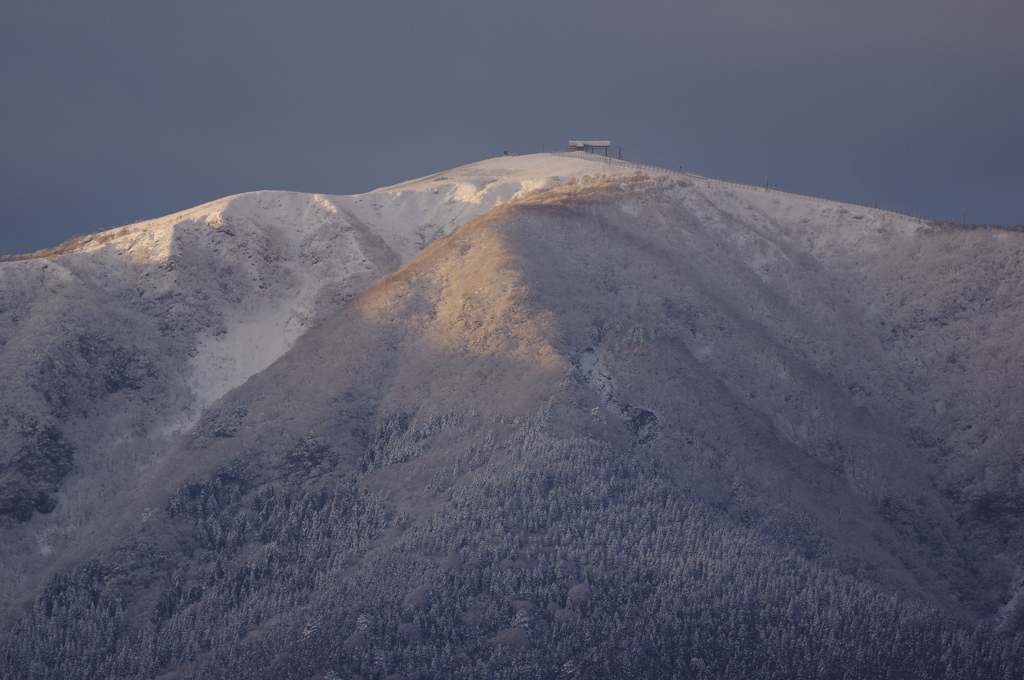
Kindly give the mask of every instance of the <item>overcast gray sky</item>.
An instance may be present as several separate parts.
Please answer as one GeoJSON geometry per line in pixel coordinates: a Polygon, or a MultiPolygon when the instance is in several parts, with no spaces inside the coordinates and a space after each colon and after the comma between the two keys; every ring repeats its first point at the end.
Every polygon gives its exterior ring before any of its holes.
{"type": "Polygon", "coordinates": [[[230,194],[267,188],[339,194],[362,192],[511,151],[532,152],[564,146],[569,139],[609,139],[631,159],[759,185],[767,175],[782,188],[977,222],[1011,225],[1024,222],[1024,7],[1020,0],[718,0],[714,3],[677,0],[520,0],[515,3],[383,0],[367,3],[312,1],[134,0],[4,0],[0,12],[0,255],[54,246],[69,237],[182,210],[230,194]]]}

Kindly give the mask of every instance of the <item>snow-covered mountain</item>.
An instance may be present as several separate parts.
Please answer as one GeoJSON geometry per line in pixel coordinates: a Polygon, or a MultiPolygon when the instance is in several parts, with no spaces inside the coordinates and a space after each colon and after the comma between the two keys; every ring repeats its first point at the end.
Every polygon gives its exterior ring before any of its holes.
{"type": "MultiPolygon", "coordinates": [[[[524,156],[495,159],[352,197],[264,191],[224,198],[177,214],[74,239],[51,252],[0,263],[0,389],[3,453],[0,514],[24,520],[43,510],[30,537],[39,552],[49,553],[53,538],[72,530],[81,503],[103,505],[109,495],[96,491],[96,478],[107,479],[100,489],[112,490],[129,470],[141,468],[160,458],[172,439],[195,423],[204,408],[274,362],[305,332],[333,314],[346,302],[409,260],[432,241],[505,201],[596,171],[594,164],[581,159],[524,156]]],[[[18,581],[8,580],[5,597],[20,588],[18,581]]]]}
{"type": "MultiPolygon", "coordinates": [[[[147,316],[164,315],[162,332],[186,330],[187,382],[197,398],[190,412],[195,412],[270,364],[293,344],[298,336],[335,312],[341,304],[415,256],[430,242],[499,204],[538,189],[595,171],[594,165],[578,159],[523,156],[487,161],[357,196],[331,196],[265,191],[224,198],[180,213],[76,239],[57,257],[3,263],[4,293],[20,289],[26,295],[58,288],[70,296],[83,289],[82,297],[116,299],[119,307],[147,316]]],[[[17,314],[20,300],[13,300],[6,306],[17,314]]]]}
{"type": "MultiPolygon", "coordinates": [[[[546,650],[558,668],[613,651],[556,652],[576,635],[611,635],[602,622],[625,616],[620,633],[639,646],[635,597],[651,606],[712,585],[697,573],[731,583],[741,571],[764,586],[736,601],[760,627],[762,612],[800,600],[795,626],[821,626],[823,596],[851,617],[928,622],[924,606],[1015,631],[1024,615],[1018,592],[1024,555],[1024,476],[1020,472],[1024,393],[1020,386],[1024,235],[1002,230],[965,230],[871,209],[580,157],[539,155],[494,159],[355,197],[262,192],[224,199],[173,216],[78,239],[45,256],[0,264],[3,563],[8,622],[49,583],[87,583],[120,602],[119,645],[158,645],[160,626],[215,630],[250,641],[218,650],[255,668],[287,646],[311,645],[302,673],[408,674],[421,653],[444,675],[473,655],[489,669],[516,648],[546,650]],[[896,617],[880,594],[896,593],[909,608],[896,617]],[[267,581],[230,588],[254,573],[292,574],[267,581]],[[317,566],[308,582],[292,571],[299,562],[317,566]],[[117,571],[81,571],[88,558],[117,571]]],[[[142,675],[184,668],[212,644],[183,634],[180,648],[123,662],[142,675]]],[[[25,626],[57,631],[52,614],[34,614],[13,632],[18,660],[42,653],[25,626]]],[[[962,634],[915,631],[921,646],[884,653],[928,660],[931,636],[962,634]]],[[[832,630],[816,639],[838,664],[847,637],[832,630]]],[[[684,606],[650,615],[680,633],[684,606]]],[[[982,651],[965,642],[959,668],[982,651]]]]}

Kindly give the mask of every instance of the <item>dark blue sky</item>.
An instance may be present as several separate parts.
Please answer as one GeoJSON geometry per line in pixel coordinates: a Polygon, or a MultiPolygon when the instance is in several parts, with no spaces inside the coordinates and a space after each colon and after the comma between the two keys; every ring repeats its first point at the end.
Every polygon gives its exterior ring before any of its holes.
{"type": "Polygon", "coordinates": [[[945,218],[1009,225],[1024,222],[1024,7],[1018,0],[719,0],[714,3],[661,0],[521,0],[513,3],[384,1],[373,3],[162,0],[68,2],[5,0],[0,10],[0,255],[54,246],[69,237],[175,212],[220,197],[249,190],[278,189],[342,194],[361,192],[510,151],[533,152],[562,146],[570,139],[606,139],[626,147],[625,158],[754,184],[768,176],[781,188],[917,211],[945,218]]]}

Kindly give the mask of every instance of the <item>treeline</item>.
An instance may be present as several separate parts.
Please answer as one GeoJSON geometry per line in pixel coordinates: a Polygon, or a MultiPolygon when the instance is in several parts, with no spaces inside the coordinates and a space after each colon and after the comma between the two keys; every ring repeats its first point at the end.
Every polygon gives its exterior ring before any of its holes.
{"type": "MultiPolygon", "coordinates": [[[[5,678],[151,678],[173,670],[193,678],[609,678],[900,678],[1024,678],[1024,646],[1020,637],[997,636],[838,573],[801,545],[775,541],[680,492],[650,461],[591,439],[554,436],[540,418],[521,421],[504,443],[481,432],[478,447],[451,455],[451,463],[427,485],[445,503],[418,526],[388,510],[387,500],[360,487],[358,477],[326,476],[310,488],[279,480],[269,484],[241,466],[179,488],[162,518],[179,538],[179,552],[161,555],[139,548],[121,564],[90,562],[56,578],[9,638],[2,657],[5,678]]],[[[424,440],[445,427],[463,427],[461,417],[424,431],[396,415],[381,419],[361,474],[410,456],[409,438],[424,440]]]]}

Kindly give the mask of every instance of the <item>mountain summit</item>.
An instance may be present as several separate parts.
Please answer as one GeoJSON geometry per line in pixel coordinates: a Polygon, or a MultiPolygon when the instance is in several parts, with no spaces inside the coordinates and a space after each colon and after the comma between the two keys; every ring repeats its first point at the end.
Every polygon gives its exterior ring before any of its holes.
{"type": "Polygon", "coordinates": [[[355,197],[262,192],[227,198],[177,215],[78,239],[39,256],[0,264],[1,442],[0,456],[6,646],[1,659],[13,677],[802,677],[1010,677],[1022,670],[1024,490],[1019,470],[1024,394],[1014,376],[1021,364],[1022,234],[993,229],[965,230],[890,213],[573,154],[497,158],[355,197]]]}

